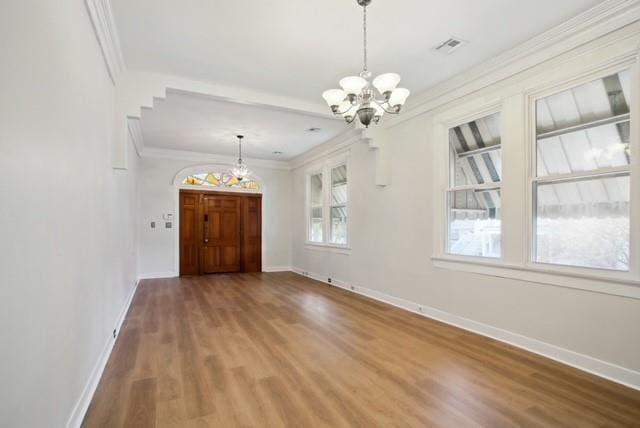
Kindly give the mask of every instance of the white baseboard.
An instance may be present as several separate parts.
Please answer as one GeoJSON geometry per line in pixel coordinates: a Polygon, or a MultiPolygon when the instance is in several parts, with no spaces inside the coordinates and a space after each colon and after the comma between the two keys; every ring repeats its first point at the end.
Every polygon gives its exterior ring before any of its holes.
{"type": "Polygon", "coordinates": [[[289,266],[276,266],[274,267],[263,267],[262,271],[267,273],[276,272],[283,272],[292,271],[292,268],[289,266]]]}
{"type": "Polygon", "coordinates": [[[117,336],[120,332],[120,329],[128,311],[139,282],[139,279],[128,297],[115,323],[114,328],[116,332],[116,338],[110,337],[108,338],[100,355],[86,383],[84,388],[71,413],[66,425],[67,428],[77,428],[81,427],[82,422],[94,395],[109,358],[114,346],[117,336]]]}
{"type": "Polygon", "coordinates": [[[293,267],[291,271],[327,284],[333,285],[358,294],[446,323],[514,346],[554,360],[640,391],[640,372],[626,368],[601,360],[525,336],[456,315],[434,308],[396,297],[374,290],[349,284],[344,281],[331,278],[331,283],[328,282],[328,277],[302,269],[293,267]]]}
{"type": "Polygon", "coordinates": [[[155,279],[170,278],[174,278],[179,276],[176,272],[172,271],[167,271],[163,272],[154,272],[139,274],[138,277],[139,280],[146,279],[155,279]]]}

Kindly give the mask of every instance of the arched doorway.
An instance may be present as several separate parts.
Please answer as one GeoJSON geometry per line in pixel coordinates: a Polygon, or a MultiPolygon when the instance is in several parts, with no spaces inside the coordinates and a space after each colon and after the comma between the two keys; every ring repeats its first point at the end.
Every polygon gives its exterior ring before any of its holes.
{"type": "Polygon", "coordinates": [[[258,272],[262,270],[262,202],[261,183],[257,177],[250,177],[244,180],[239,180],[227,172],[221,172],[213,166],[207,167],[189,167],[176,175],[174,181],[177,191],[177,211],[178,215],[177,246],[178,266],[180,275],[191,275],[236,272],[258,272]]]}

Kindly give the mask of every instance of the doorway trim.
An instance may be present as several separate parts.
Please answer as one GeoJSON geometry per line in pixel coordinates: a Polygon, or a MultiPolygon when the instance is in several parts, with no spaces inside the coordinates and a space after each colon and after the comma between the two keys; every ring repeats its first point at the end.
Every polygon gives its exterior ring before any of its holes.
{"type": "MultiPolygon", "coordinates": [[[[265,198],[267,187],[260,176],[252,173],[251,178],[259,183],[260,187],[259,191],[236,188],[219,188],[204,186],[185,185],[181,183],[183,179],[190,175],[202,172],[209,172],[224,171],[229,169],[229,165],[214,163],[208,163],[204,164],[191,165],[180,170],[175,174],[171,184],[173,188],[173,248],[174,258],[173,277],[180,277],[180,190],[195,190],[207,192],[247,194],[245,193],[258,194],[262,194],[262,209],[264,214],[265,198]]],[[[263,265],[262,270],[264,271],[265,250],[264,225],[265,224],[261,224],[261,256],[263,265]]],[[[262,215],[261,221],[263,223],[264,215],[262,215]]]]}

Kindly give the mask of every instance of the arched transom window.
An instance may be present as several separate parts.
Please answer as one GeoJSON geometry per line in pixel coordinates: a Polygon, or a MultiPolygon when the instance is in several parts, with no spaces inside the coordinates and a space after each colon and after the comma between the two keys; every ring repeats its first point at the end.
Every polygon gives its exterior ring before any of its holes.
{"type": "Polygon", "coordinates": [[[186,185],[203,186],[221,188],[231,188],[251,190],[260,190],[260,186],[258,182],[249,178],[242,180],[238,180],[236,177],[229,173],[223,172],[222,173],[216,172],[205,172],[190,175],[184,178],[182,184],[186,185]]]}

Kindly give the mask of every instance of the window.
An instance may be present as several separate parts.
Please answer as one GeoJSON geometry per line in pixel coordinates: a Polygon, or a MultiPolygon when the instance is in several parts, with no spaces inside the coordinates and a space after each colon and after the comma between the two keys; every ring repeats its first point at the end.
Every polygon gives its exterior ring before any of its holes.
{"type": "Polygon", "coordinates": [[[259,182],[249,179],[239,180],[231,174],[225,172],[221,173],[215,172],[205,172],[187,176],[182,182],[182,184],[187,185],[202,186],[224,188],[237,188],[249,190],[260,190],[259,182]]]}
{"type": "Polygon", "coordinates": [[[331,243],[345,245],[347,241],[347,170],[346,165],[341,165],[331,170],[331,203],[330,207],[331,243]]]}
{"type": "Polygon", "coordinates": [[[449,188],[447,192],[448,228],[447,251],[451,254],[470,256],[493,257],[501,257],[501,113],[495,113],[490,115],[449,129],[449,188]]]}
{"type": "Polygon", "coordinates": [[[308,176],[308,241],[313,243],[328,244],[340,246],[346,246],[348,242],[348,182],[347,165],[344,163],[336,165],[334,164],[323,167],[321,171],[313,173],[308,176]]]}
{"type": "Polygon", "coordinates": [[[533,261],[541,263],[627,271],[630,267],[630,106],[634,102],[631,98],[631,72],[624,71],[536,100],[536,138],[535,175],[533,179],[534,213],[533,236],[533,261]]]}
{"type": "Polygon", "coordinates": [[[324,227],[323,220],[323,174],[321,173],[310,176],[310,192],[309,215],[310,217],[309,240],[313,242],[323,242],[323,231],[324,227]]]}

